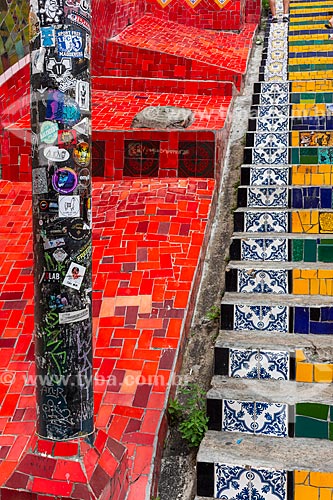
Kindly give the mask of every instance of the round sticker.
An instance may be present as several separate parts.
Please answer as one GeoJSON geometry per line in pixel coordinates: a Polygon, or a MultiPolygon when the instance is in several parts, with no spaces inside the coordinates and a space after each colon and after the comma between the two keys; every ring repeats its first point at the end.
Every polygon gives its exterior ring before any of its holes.
{"type": "Polygon", "coordinates": [[[57,170],[54,174],[52,178],[52,184],[54,189],[58,192],[63,194],[67,194],[73,192],[76,187],[78,183],[78,180],[76,172],[73,169],[66,167],[57,170]]]}
{"type": "Polygon", "coordinates": [[[80,166],[85,167],[89,165],[91,156],[89,144],[86,142],[80,142],[76,147],[73,152],[73,157],[76,164],[80,166]]]}
{"type": "Polygon", "coordinates": [[[58,124],[55,123],[50,121],[46,121],[42,123],[41,122],[40,131],[40,141],[49,144],[53,144],[56,140],[58,136],[58,124]]]}
{"type": "Polygon", "coordinates": [[[90,229],[88,225],[81,219],[73,219],[68,225],[68,233],[71,238],[75,240],[81,240],[89,236],[89,231],[90,229]]]}

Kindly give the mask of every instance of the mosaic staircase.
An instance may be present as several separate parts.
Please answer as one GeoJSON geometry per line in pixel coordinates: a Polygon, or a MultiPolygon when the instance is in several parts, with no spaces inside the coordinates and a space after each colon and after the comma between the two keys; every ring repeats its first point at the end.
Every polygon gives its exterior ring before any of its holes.
{"type": "Polygon", "coordinates": [[[330,16],[329,3],[325,1],[294,1],[290,9],[290,23],[268,24],[258,82],[254,86],[253,101],[238,192],[238,206],[234,213],[234,232],[230,247],[230,261],[227,267],[225,291],[221,306],[221,330],[215,346],[215,362],[212,386],[207,395],[208,431],[200,447],[197,459],[197,500],[216,498],[227,500],[333,500],[333,306],[333,237],[332,183],[333,163],[333,124],[331,116],[332,88],[329,59],[333,46],[323,25],[330,16]]]}

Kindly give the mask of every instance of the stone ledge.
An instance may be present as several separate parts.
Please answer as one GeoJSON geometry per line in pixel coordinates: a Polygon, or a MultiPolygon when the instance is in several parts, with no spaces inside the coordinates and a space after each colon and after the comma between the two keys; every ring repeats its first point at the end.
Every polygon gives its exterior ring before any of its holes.
{"type": "Polygon", "coordinates": [[[333,467],[332,442],[318,439],[301,438],[297,438],[297,447],[293,438],[275,438],[250,435],[238,433],[231,433],[216,431],[208,431],[205,436],[200,446],[197,458],[197,463],[224,463],[232,465],[260,467],[277,469],[292,470],[304,470],[326,472],[333,472],[333,467]]]}
{"type": "Polygon", "coordinates": [[[237,332],[233,330],[221,330],[215,344],[215,348],[238,348],[268,350],[266,349],[289,351],[293,351],[296,349],[300,349],[304,350],[308,358],[313,358],[313,362],[329,362],[333,357],[333,348],[331,336],[308,334],[298,334],[292,335],[279,333],[275,333],[273,337],[262,331],[241,331],[237,332]]]}
{"type": "Polygon", "coordinates": [[[261,293],[251,294],[230,292],[226,292],[222,300],[222,304],[231,304],[254,305],[265,305],[270,304],[278,306],[287,306],[292,307],[296,306],[313,307],[332,307],[332,297],[328,296],[300,295],[294,295],[286,294],[282,295],[278,294],[272,294],[268,296],[268,294],[259,294],[261,293]]]}
{"type": "Polygon", "coordinates": [[[248,401],[254,401],[272,403],[281,403],[293,405],[299,402],[308,402],[323,403],[333,405],[332,385],[328,384],[323,384],[319,386],[317,383],[309,383],[283,380],[234,378],[230,378],[219,375],[215,375],[212,379],[212,387],[207,394],[207,399],[222,399],[248,401]]]}

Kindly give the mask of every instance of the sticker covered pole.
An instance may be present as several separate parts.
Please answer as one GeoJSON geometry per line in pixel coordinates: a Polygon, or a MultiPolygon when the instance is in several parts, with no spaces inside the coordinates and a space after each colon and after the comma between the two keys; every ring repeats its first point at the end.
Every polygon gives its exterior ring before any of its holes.
{"type": "Polygon", "coordinates": [[[90,70],[91,38],[91,0],[31,0],[30,9],[31,99],[33,224],[35,298],[35,341],[37,420],[37,434],[44,438],[54,440],[66,440],[93,434],[92,317],[91,296],[92,288],[91,267],[92,263],[91,214],[91,103],[90,70]]]}

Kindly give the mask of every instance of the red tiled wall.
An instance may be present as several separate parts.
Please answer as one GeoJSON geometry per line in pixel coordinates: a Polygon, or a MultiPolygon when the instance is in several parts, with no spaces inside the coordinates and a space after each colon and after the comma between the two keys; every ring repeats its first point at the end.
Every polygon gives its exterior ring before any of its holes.
{"type": "Polygon", "coordinates": [[[245,22],[248,23],[256,23],[256,24],[260,22],[261,8],[261,0],[248,0],[246,1],[245,10],[245,22]]]}
{"type": "Polygon", "coordinates": [[[104,74],[108,76],[113,76],[151,78],[171,79],[202,80],[232,81],[239,91],[242,84],[242,76],[229,69],[220,68],[192,59],[186,59],[186,58],[125,45],[119,43],[109,42],[107,49],[107,63],[105,69],[104,74]]]}
{"type": "Polygon", "coordinates": [[[215,177],[214,167],[216,166],[216,160],[221,158],[221,154],[220,150],[226,150],[222,146],[219,150],[219,154],[217,159],[216,153],[215,132],[204,132],[192,131],[185,132],[173,131],[163,132],[159,131],[153,132],[149,131],[135,130],[137,131],[115,132],[95,132],[93,139],[97,141],[105,141],[105,168],[104,172],[105,178],[119,180],[124,178],[124,167],[126,162],[125,158],[124,141],[142,141],[159,142],[159,155],[157,176],[161,178],[170,177],[177,177],[179,174],[179,169],[178,152],[180,148],[179,143],[189,142],[190,143],[196,142],[199,144],[204,143],[208,143],[209,148],[214,150],[213,154],[216,159],[210,174],[203,177],[215,177]]]}
{"type": "Polygon", "coordinates": [[[146,14],[152,14],[157,17],[163,18],[168,20],[203,29],[222,30],[222,29],[237,30],[241,28],[245,19],[245,0],[230,0],[225,7],[221,8],[212,0],[203,0],[194,8],[187,4],[185,0],[173,0],[166,6],[162,8],[160,4],[155,0],[146,0],[146,14]]]}
{"type": "MultiPolygon", "coordinates": [[[[7,179],[18,180],[18,170],[8,178],[8,169],[12,162],[17,163],[20,152],[17,148],[14,152],[10,151],[8,136],[4,128],[26,114],[30,106],[29,71],[29,63],[0,85],[0,162],[2,169],[2,177],[7,179]]],[[[13,138],[13,147],[18,148],[26,142],[22,138],[15,141],[13,138]]],[[[23,156],[23,164],[28,161],[23,156]]],[[[29,156],[30,154],[30,142],[29,144],[29,156]]]]}
{"type": "Polygon", "coordinates": [[[92,37],[93,41],[92,48],[92,72],[95,74],[103,74],[105,55],[106,40],[122,31],[127,26],[134,23],[138,19],[144,15],[144,11],[145,5],[143,0],[92,0],[92,12],[94,21],[92,27],[92,37]]]}

